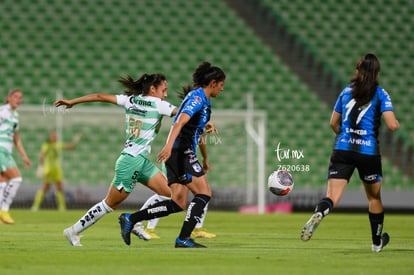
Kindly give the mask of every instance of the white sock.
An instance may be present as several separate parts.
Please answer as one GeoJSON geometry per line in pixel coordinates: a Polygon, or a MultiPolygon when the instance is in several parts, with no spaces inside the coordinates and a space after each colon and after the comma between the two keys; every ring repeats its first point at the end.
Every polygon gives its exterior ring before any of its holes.
{"type": "Polygon", "coordinates": [[[208,203],[207,203],[203,211],[203,214],[202,214],[200,219],[198,223],[196,224],[195,228],[198,229],[202,228],[208,208],[208,203]]]}
{"type": "Polygon", "coordinates": [[[91,226],[95,223],[101,218],[105,215],[113,211],[113,209],[108,206],[103,199],[102,201],[96,204],[89,209],[82,218],[77,221],[72,227],[75,233],[78,234],[91,226]]]}
{"type": "MultiPolygon", "coordinates": [[[[164,200],[168,199],[170,199],[163,196],[157,195],[159,194],[155,194],[149,198],[144,204],[141,208],[140,210],[144,209],[149,207],[149,206],[164,200]]],[[[149,229],[154,230],[156,227],[160,219],[159,218],[155,218],[153,219],[148,221],[147,225],[147,229],[149,229]]]]}
{"type": "Polygon", "coordinates": [[[7,182],[0,182],[0,211],[1,209],[2,203],[4,194],[4,190],[7,184],[7,182]]]}
{"type": "Polygon", "coordinates": [[[16,178],[10,179],[7,183],[3,191],[3,196],[1,204],[1,210],[6,212],[10,210],[9,209],[15,197],[20,186],[22,181],[22,177],[18,177],[16,178]]]}

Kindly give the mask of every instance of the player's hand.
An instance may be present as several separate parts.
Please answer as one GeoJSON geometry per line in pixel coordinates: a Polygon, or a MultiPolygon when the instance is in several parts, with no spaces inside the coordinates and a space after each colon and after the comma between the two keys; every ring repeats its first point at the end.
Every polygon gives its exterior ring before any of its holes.
{"type": "Polygon", "coordinates": [[[66,109],[72,108],[73,105],[70,100],[59,99],[61,100],[56,100],[54,103],[55,107],[64,106],[66,107],[66,109]]]}
{"type": "Polygon", "coordinates": [[[171,148],[167,147],[164,147],[160,152],[157,157],[157,161],[160,162],[164,162],[168,160],[171,155],[171,148]]]}
{"type": "Polygon", "coordinates": [[[208,160],[207,159],[203,159],[203,169],[206,174],[209,172],[210,168],[210,164],[208,160]]]}
{"type": "Polygon", "coordinates": [[[209,134],[211,133],[218,134],[218,129],[216,128],[214,123],[210,121],[209,121],[206,126],[205,129],[206,133],[209,134]]]}
{"type": "Polygon", "coordinates": [[[25,164],[25,166],[27,169],[31,167],[31,163],[30,159],[26,156],[24,158],[23,156],[23,161],[25,164]]]}

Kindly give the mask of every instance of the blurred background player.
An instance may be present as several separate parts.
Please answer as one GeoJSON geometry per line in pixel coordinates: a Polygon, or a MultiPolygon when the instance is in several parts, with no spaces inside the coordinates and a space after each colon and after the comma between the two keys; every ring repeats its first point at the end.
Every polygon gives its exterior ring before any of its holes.
{"type": "MultiPolygon", "coordinates": [[[[157,239],[161,238],[155,233],[155,229],[159,222],[160,218],[156,218],[148,221],[146,228],[145,229],[142,222],[138,222],[134,227],[132,231],[133,234],[144,240],[157,239]]],[[[201,137],[199,144],[199,148],[203,159],[203,168],[206,174],[209,172],[210,166],[208,159],[206,138],[205,134],[214,133],[218,134],[218,130],[212,122],[210,122],[206,125],[205,132],[201,137]]],[[[213,238],[217,235],[207,231],[203,226],[208,209],[208,203],[204,209],[203,214],[191,234],[191,238],[213,238]]],[[[157,194],[153,194],[143,205],[140,210],[147,208],[152,205],[161,201],[165,200],[165,198],[157,194]]],[[[162,172],[166,175],[165,163],[162,163],[162,172]]],[[[189,192],[188,190],[187,196],[189,192]]]]}
{"type": "Polygon", "coordinates": [[[19,116],[17,110],[21,103],[23,97],[21,89],[13,89],[8,94],[5,105],[0,106],[0,177],[0,222],[7,224],[14,224],[15,222],[9,214],[9,209],[18,190],[22,182],[22,177],[20,172],[12,155],[13,145],[15,145],[25,164],[26,168],[30,168],[31,163],[26,153],[22,142],[19,135],[19,116]]]}
{"type": "Polygon", "coordinates": [[[322,198],[316,207],[314,213],[302,229],[301,240],[308,241],[311,237],[323,218],[329,214],[338,204],[355,169],[357,169],[364,186],[368,204],[369,221],[371,228],[372,244],[371,251],[380,252],[389,241],[389,234],[382,233],[384,222],[384,210],[381,198],[382,174],[382,167],[378,136],[382,116],[389,130],[394,131],[400,127],[399,123],[394,114],[392,102],[390,96],[383,88],[379,86],[378,77],[380,70],[380,64],[378,58],[373,54],[367,54],[357,62],[355,73],[348,86],[343,89],[338,98],[331,115],[330,124],[332,129],[336,135],[333,152],[330,159],[326,197],[322,198]]]}
{"type": "Polygon", "coordinates": [[[42,144],[39,156],[39,164],[37,173],[43,180],[43,186],[37,191],[31,210],[36,211],[40,208],[44,198],[44,195],[49,191],[51,183],[55,183],[55,196],[58,210],[62,211],[66,210],[66,204],[63,189],[63,173],[61,161],[61,156],[62,150],[71,150],[75,149],[82,135],[80,133],[76,134],[71,143],[65,143],[58,141],[58,139],[56,131],[50,131],[47,141],[42,144]]]}

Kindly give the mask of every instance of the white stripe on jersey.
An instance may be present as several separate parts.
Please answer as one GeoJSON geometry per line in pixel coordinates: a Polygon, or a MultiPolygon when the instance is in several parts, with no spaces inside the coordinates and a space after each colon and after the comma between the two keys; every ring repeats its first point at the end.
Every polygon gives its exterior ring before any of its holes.
{"type": "Polygon", "coordinates": [[[169,103],[158,98],[149,96],[135,96],[117,95],[117,104],[124,107],[126,114],[125,121],[126,127],[125,129],[127,141],[125,143],[125,147],[123,151],[134,156],[141,154],[149,154],[151,150],[151,144],[157,135],[156,129],[161,122],[162,116],[170,116],[175,107],[169,103]]]}

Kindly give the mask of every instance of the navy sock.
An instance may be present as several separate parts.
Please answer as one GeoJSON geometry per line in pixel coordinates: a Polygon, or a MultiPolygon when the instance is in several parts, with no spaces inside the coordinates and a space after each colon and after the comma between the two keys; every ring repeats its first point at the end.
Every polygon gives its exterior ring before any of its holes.
{"type": "Polygon", "coordinates": [[[328,215],[331,210],[332,212],[333,207],[333,203],[332,200],[326,197],[322,199],[321,199],[317,206],[316,205],[315,213],[318,212],[322,213],[323,217],[324,216],[328,215]]]}
{"type": "Polygon", "coordinates": [[[138,211],[132,214],[131,214],[130,218],[129,218],[132,224],[145,220],[150,220],[154,218],[158,218],[162,217],[167,216],[170,214],[182,211],[184,210],[176,204],[173,200],[166,200],[154,204],[149,206],[148,208],[138,211]]]}
{"type": "Polygon", "coordinates": [[[210,200],[210,196],[198,194],[193,199],[190,203],[187,209],[187,213],[180,232],[179,237],[182,240],[189,238],[197,223],[201,218],[203,214],[204,208],[209,201],[210,200]]]}
{"type": "Polygon", "coordinates": [[[372,240],[373,244],[378,245],[380,245],[384,219],[384,212],[378,214],[374,214],[369,212],[369,217],[371,228],[372,240]]]}

